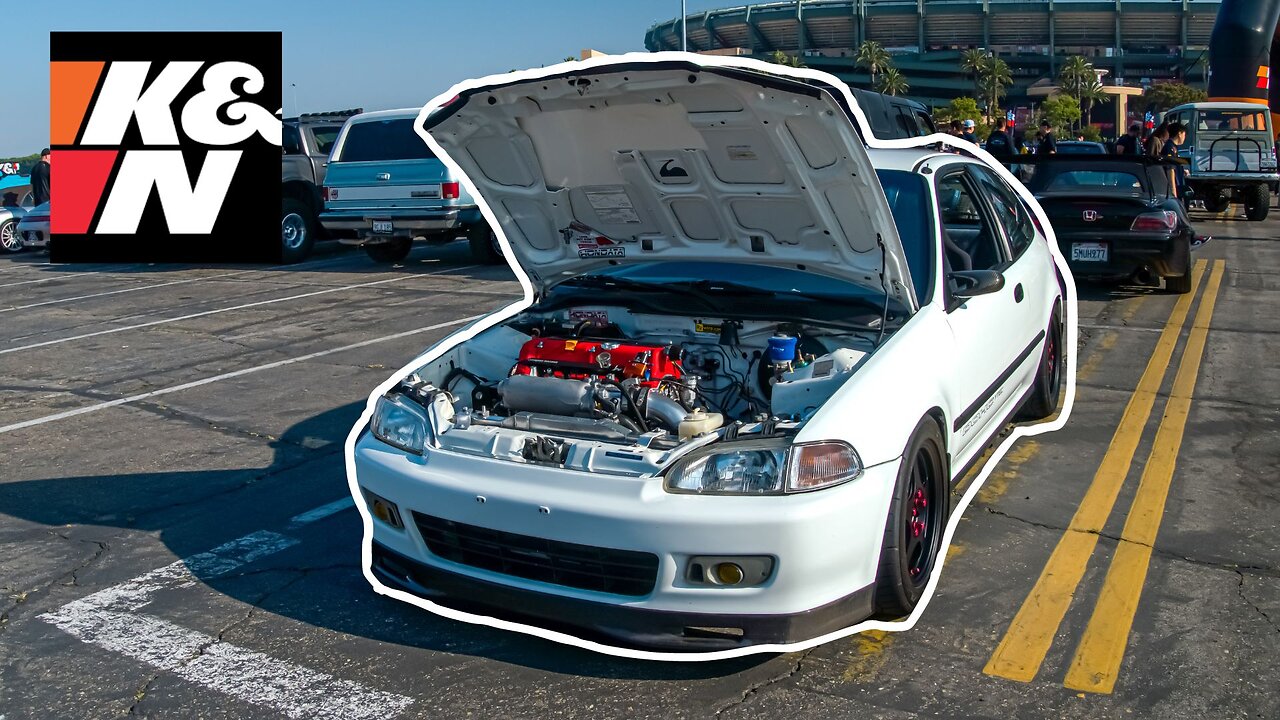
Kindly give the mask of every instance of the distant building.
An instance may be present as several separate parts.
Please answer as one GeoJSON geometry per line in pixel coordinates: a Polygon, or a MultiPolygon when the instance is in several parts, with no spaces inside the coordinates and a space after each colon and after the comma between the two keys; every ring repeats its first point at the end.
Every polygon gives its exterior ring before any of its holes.
{"type": "MultiPolygon", "coordinates": [[[[714,9],[686,16],[688,49],[695,52],[763,57],[777,50],[800,57],[807,66],[833,73],[855,87],[870,87],[869,72],[854,65],[855,48],[865,39],[882,43],[910,84],[909,96],[930,105],[943,105],[955,97],[973,94],[973,79],[959,69],[959,56],[964,49],[983,47],[1008,62],[1015,82],[1003,104],[1009,107],[1030,105],[1040,99],[1026,94],[1031,84],[1054,77],[1064,57],[1081,54],[1106,73],[1106,83],[1141,87],[1158,81],[1177,80],[1203,87],[1207,78],[1207,47],[1221,0],[824,0],[788,1],[714,9]]],[[[644,40],[648,51],[681,49],[680,17],[650,27],[644,40]]]]}

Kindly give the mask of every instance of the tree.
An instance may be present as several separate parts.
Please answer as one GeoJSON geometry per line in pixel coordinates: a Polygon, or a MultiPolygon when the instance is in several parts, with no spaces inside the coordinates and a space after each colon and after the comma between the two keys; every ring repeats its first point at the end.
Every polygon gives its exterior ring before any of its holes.
{"type": "Polygon", "coordinates": [[[935,118],[940,122],[949,122],[953,120],[978,119],[980,115],[976,100],[966,97],[951,99],[949,105],[936,111],[935,118]]]}
{"type": "Polygon", "coordinates": [[[1005,93],[1005,88],[1013,83],[1010,69],[1006,62],[991,55],[984,62],[980,72],[980,83],[983,97],[987,102],[987,119],[990,123],[999,112],[999,100],[1005,93]]]}
{"type": "Polygon", "coordinates": [[[1106,99],[1107,95],[1104,91],[1104,86],[1095,76],[1092,81],[1088,82],[1081,86],[1078,97],[1084,104],[1085,123],[1088,125],[1092,122],[1092,110],[1095,104],[1106,99]]]}
{"type": "Polygon", "coordinates": [[[854,59],[856,64],[861,67],[869,69],[872,87],[876,86],[876,77],[878,73],[890,65],[891,61],[888,53],[878,41],[866,40],[858,47],[854,59]]]}
{"type": "Polygon", "coordinates": [[[987,62],[988,54],[985,49],[981,48],[973,49],[965,50],[961,55],[961,61],[960,65],[962,70],[971,74],[974,84],[974,95],[981,95],[980,78],[981,73],[987,62]]]}
{"type": "Polygon", "coordinates": [[[881,75],[880,82],[877,88],[878,91],[893,96],[906,93],[909,88],[909,84],[901,72],[891,66],[884,69],[881,75]]]}
{"type": "Polygon", "coordinates": [[[805,66],[798,57],[790,55],[780,50],[775,50],[767,55],[765,59],[769,62],[789,67],[801,68],[805,66]]]}
{"type": "Polygon", "coordinates": [[[1153,85],[1145,91],[1142,97],[1147,104],[1149,109],[1156,112],[1162,112],[1180,104],[1204,101],[1207,97],[1207,93],[1202,90],[1177,82],[1162,82],[1153,85]]]}
{"type": "Polygon", "coordinates": [[[1058,83],[1063,92],[1081,102],[1085,93],[1085,88],[1098,81],[1097,73],[1091,64],[1083,56],[1070,56],[1060,69],[1058,83]]]}
{"type": "Polygon", "coordinates": [[[1056,132],[1067,134],[1075,123],[1079,120],[1081,113],[1079,100],[1075,97],[1067,94],[1060,94],[1046,100],[1041,104],[1040,111],[1042,119],[1047,120],[1056,132]]]}

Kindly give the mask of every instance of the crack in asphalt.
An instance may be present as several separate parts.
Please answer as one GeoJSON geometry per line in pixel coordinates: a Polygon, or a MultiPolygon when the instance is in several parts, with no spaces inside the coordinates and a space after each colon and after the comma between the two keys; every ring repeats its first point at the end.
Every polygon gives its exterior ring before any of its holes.
{"type": "Polygon", "coordinates": [[[743,690],[740,697],[716,709],[714,716],[719,717],[726,711],[745,704],[762,689],[790,679],[799,673],[803,662],[818,648],[814,647],[797,654],[794,663],[789,671],[772,677],[754,684],[743,690]]]}
{"type": "Polygon", "coordinates": [[[1268,613],[1259,606],[1249,599],[1245,592],[1244,586],[1246,574],[1237,568],[1236,572],[1239,577],[1237,590],[1240,597],[1244,602],[1262,616],[1265,622],[1276,630],[1280,634],[1280,626],[1277,626],[1268,613]]]}
{"type": "Polygon", "coordinates": [[[47,533],[69,542],[95,544],[98,549],[87,559],[77,564],[68,571],[37,587],[17,592],[9,596],[13,603],[0,612],[0,633],[9,628],[9,619],[12,612],[22,605],[26,603],[33,594],[44,592],[49,588],[59,584],[66,585],[64,580],[70,576],[70,586],[78,587],[78,573],[82,571],[99,560],[111,548],[106,542],[92,539],[74,539],[64,534],[51,530],[47,533]]]}
{"type": "Polygon", "coordinates": [[[224,626],[207,642],[202,644],[189,656],[173,667],[153,673],[135,692],[134,701],[123,717],[137,716],[139,706],[146,698],[152,685],[162,675],[190,665],[204,655],[213,647],[223,643],[225,637],[228,633],[245,624],[260,610],[260,606],[271,596],[285,590],[308,576],[309,571],[298,569],[275,569],[279,573],[297,573],[297,576],[289,579],[275,587],[264,591],[253,600],[243,615],[224,626]]]}
{"type": "Polygon", "coordinates": [[[1239,573],[1248,572],[1255,575],[1269,577],[1280,577],[1280,569],[1262,565],[1244,564],[1227,561],[1213,561],[1179,554],[1150,545],[1112,534],[1094,530],[1085,530],[1048,524],[1019,517],[987,506],[985,510],[990,514],[1012,520],[1026,525],[1058,532],[1072,532],[1096,535],[1114,542],[1141,546],[1150,549],[1152,553],[1166,559],[1177,560],[1196,565],[1239,573]]]}

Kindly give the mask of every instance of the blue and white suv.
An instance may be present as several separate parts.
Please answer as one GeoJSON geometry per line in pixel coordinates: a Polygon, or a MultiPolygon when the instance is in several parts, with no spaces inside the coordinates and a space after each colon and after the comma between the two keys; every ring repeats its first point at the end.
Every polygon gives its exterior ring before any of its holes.
{"type": "Polygon", "coordinates": [[[323,187],[325,209],[320,218],[322,225],[344,243],[361,245],[376,262],[398,262],[407,256],[415,238],[447,242],[466,234],[477,259],[491,264],[502,261],[495,235],[487,225],[474,200],[413,129],[419,112],[418,108],[363,113],[350,118],[334,145],[323,187]]]}

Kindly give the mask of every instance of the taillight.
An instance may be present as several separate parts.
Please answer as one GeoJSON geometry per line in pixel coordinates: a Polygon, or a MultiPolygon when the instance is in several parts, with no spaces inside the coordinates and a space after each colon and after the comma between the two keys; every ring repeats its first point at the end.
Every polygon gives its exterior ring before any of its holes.
{"type": "Polygon", "coordinates": [[[1131,227],[1131,231],[1166,231],[1175,229],[1177,225],[1177,214],[1172,211],[1160,211],[1140,215],[1135,219],[1131,227]]]}
{"type": "Polygon", "coordinates": [[[325,202],[337,199],[337,192],[326,186],[322,188],[322,197],[325,202]]]}
{"type": "Polygon", "coordinates": [[[444,182],[441,186],[442,199],[458,199],[460,191],[458,182],[444,182]]]}

